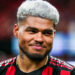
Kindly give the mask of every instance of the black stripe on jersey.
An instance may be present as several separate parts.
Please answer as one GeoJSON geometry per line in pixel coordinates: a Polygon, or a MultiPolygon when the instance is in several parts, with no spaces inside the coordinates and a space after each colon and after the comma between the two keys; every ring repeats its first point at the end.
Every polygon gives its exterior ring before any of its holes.
{"type": "Polygon", "coordinates": [[[60,75],[60,70],[56,68],[54,68],[53,71],[53,75],[60,75]]]}

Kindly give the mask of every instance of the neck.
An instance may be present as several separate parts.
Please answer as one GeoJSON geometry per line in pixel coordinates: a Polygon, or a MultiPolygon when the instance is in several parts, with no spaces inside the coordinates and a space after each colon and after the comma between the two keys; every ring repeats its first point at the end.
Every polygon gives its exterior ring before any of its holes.
{"type": "Polygon", "coordinates": [[[16,63],[21,71],[28,73],[38,69],[42,67],[46,64],[48,60],[48,56],[46,57],[41,61],[37,62],[30,60],[27,56],[23,55],[22,56],[20,55],[18,56],[17,57],[16,63]]]}

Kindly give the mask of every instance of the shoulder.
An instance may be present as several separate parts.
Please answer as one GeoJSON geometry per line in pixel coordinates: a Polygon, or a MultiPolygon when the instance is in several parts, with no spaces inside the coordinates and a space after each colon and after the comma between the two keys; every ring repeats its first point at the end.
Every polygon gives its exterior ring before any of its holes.
{"type": "Polygon", "coordinates": [[[5,60],[1,62],[0,63],[0,68],[5,66],[10,65],[15,61],[16,57],[12,58],[5,60]]]}
{"type": "Polygon", "coordinates": [[[7,68],[9,73],[9,67],[10,69],[11,65],[12,67],[16,59],[16,57],[12,58],[11,58],[7,60],[5,60],[1,62],[0,63],[0,75],[5,75],[7,71],[7,68]]]}
{"type": "Polygon", "coordinates": [[[61,69],[68,70],[73,70],[74,69],[74,65],[73,67],[72,65],[67,63],[64,61],[52,56],[50,56],[49,60],[49,64],[50,64],[55,67],[57,67],[61,69]]]}

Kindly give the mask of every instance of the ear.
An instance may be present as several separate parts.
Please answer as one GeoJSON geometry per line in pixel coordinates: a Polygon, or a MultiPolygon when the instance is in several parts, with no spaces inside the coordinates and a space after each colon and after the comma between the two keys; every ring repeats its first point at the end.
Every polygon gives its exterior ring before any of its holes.
{"type": "Polygon", "coordinates": [[[54,35],[55,37],[56,30],[54,31],[54,35]]]}
{"type": "Polygon", "coordinates": [[[16,38],[18,38],[18,37],[19,25],[17,24],[15,24],[13,28],[13,33],[16,38]]]}
{"type": "Polygon", "coordinates": [[[54,38],[55,36],[56,30],[54,30],[54,38]]]}

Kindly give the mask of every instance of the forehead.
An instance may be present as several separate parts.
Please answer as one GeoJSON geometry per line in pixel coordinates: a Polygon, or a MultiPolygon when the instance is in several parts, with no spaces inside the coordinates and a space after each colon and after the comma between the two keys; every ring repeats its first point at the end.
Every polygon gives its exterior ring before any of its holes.
{"type": "Polygon", "coordinates": [[[48,29],[46,28],[50,29],[48,28],[53,29],[53,22],[51,20],[44,18],[31,16],[29,16],[25,19],[27,20],[25,20],[21,23],[22,25],[23,26],[30,27],[28,26],[33,27],[40,29],[48,29]]]}

